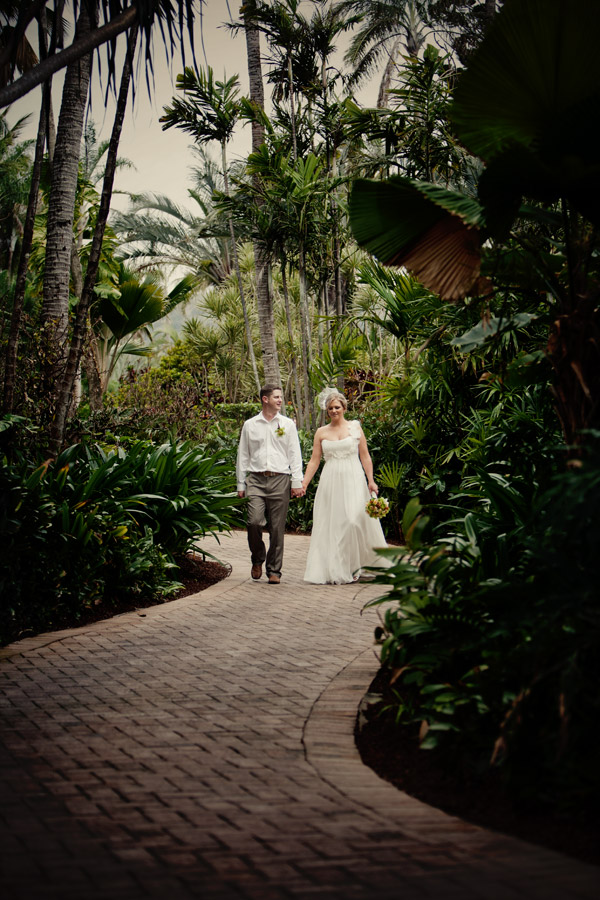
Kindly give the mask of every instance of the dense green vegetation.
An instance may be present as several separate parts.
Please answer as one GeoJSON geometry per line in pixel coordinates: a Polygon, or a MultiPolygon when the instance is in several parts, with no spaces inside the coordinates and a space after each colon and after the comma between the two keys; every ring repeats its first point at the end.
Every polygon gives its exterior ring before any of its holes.
{"type": "MultiPolygon", "coordinates": [[[[0,117],[0,269],[3,375],[0,641],[7,641],[135,593],[170,594],[177,580],[177,561],[203,534],[233,527],[241,513],[234,492],[233,463],[240,425],[256,408],[257,386],[265,380],[281,382],[307,457],[318,418],[313,396],[327,383],[345,387],[351,414],[363,421],[381,490],[393,503],[383,528],[400,547],[381,583],[381,660],[396,696],[388,714],[415,732],[415,739],[478,771],[497,768],[513,796],[569,811],[590,809],[600,787],[586,730],[597,712],[599,621],[594,559],[600,432],[598,146],[590,129],[599,103],[595,65],[600,16],[585,0],[508,0],[504,4],[272,0],[245,4],[239,26],[249,33],[250,96],[242,97],[236,74],[187,67],[160,121],[189,134],[195,166],[188,210],[155,193],[132,197],[128,211],[108,215],[118,144],[118,127],[109,146],[98,143],[93,126],[83,127],[86,93],[78,80],[67,110],[80,109],[80,131],[57,131],[57,145],[69,142],[80,162],[70,181],[72,219],[59,234],[58,195],[69,179],[45,148],[45,111],[35,151],[0,117]],[[243,163],[230,164],[229,141],[242,122],[253,128],[253,150],[243,163]],[[360,105],[356,90],[388,59],[375,108],[360,105]],[[341,72],[336,43],[350,46],[341,72]],[[58,244],[68,247],[66,265],[54,256],[58,244]],[[266,104],[259,100],[264,81],[272,87],[266,104]],[[176,334],[164,325],[178,311],[176,334]]],[[[289,527],[310,531],[314,486],[290,511],[289,527]]],[[[1,23],[7,36],[13,23],[9,10],[1,23]]],[[[126,96],[130,76],[125,65],[121,83],[126,96]]]]}

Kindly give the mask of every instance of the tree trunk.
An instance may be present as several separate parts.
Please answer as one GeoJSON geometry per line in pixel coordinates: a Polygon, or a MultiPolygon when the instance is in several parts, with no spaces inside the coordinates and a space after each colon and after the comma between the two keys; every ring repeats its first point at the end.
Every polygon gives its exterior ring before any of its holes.
{"type": "Polygon", "coordinates": [[[394,43],[390,52],[388,60],[380,84],[376,104],[377,108],[382,109],[386,108],[388,104],[390,86],[393,74],[396,68],[396,59],[400,43],[399,37],[394,43]]]}
{"type": "Polygon", "coordinates": [[[290,99],[290,118],[292,142],[292,150],[294,163],[297,159],[297,148],[296,125],[296,117],[294,97],[293,70],[292,56],[288,51],[288,58],[287,62],[288,72],[288,87],[290,99]]]}
{"type": "Polygon", "coordinates": [[[112,132],[107,153],[105,173],[99,211],[91,246],[81,298],[78,306],[66,371],[62,375],[59,385],[56,413],[51,428],[51,452],[57,452],[64,439],[64,431],[71,393],[80,365],[88,324],[88,313],[97,276],[105,228],[108,217],[117,162],[118,148],[127,104],[132,67],[138,31],[137,26],[131,30],[123,67],[112,132]]]}
{"type": "Polygon", "coordinates": [[[91,411],[96,412],[100,411],[103,407],[103,400],[102,385],[98,360],[99,358],[96,338],[90,327],[88,333],[88,337],[83,354],[82,365],[87,378],[88,390],[88,398],[91,411]]]}
{"type": "MultiPolygon", "coordinates": [[[[44,151],[44,142],[48,147],[49,164],[53,163],[50,148],[54,149],[55,138],[51,131],[51,84],[48,82],[43,85],[42,101],[40,112],[27,209],[21,245],[21,251],[17,272],[10,330],[7,345],[5,368],[3,407],[4,412],[12,412],[14,407],[14,396],[19,340],[26,286],[28,263],[32,245],[44,151]]],[[[47,52],[45,22],[46,18],[45,10],[41,10],[38,26],[40,50],[40,57],[45,58],[47,52]]]]}
{"type": "MultiPolygon", "coordinates": [[[[44,328],[44,351],[45,383],[52,410],[54,385],[65,374],[69,318],[69,293],[74,212],[77,186],[80,147],[91,72],[91,58],[88,54],[69,66],[66,73],[54,156],[48,212],[46,254],[43,289],[42,320],[44,328]]],[[[76,34],[82,36],[89,32],[92,25],[84,4],[80,10],[76,34]]]]}
{"type": "MultiPolygon", "coordinates": [[[[236,239],[232,217],[229,215],[228,220],[231,242],[233,262],[239,289],[249,354],[255,382],[257,393],[260,393],[261,387],[257,366],[254,348],[243,283],[239,262],[236,239]]],[[[225,142],[223,142],[221,147],[222,155],[222,161],[225,195],[229,198],[229,179],[228,175],[226,149],[225,142]]]]}
{"type": "Polygon", "coordinates": [[[296,353],[294,347],[294,333],[291,312],[286,268],[287,262],[284,252],[281,257],[282,290],[283,292],[287,327],[291,350],[291,355],[292,377],[296,401],[296,406],[300,429],[304,429],[307,418],[302,399],[302,393],[297,364],[296,353]]]}
{"type": "Polygon", "coordinates": [[[3,409],[5,413],[12,412],[14,407],[14,397],[19,340],[26,285],[28,263],[31,250],[43,159],[46,127],[46,106],[43,102],[40,115],[25,223],[15,287],[10,329],[7,346],[5,366],[3,409]]]}
{"type": "Polygon", "coordinates": [[[304,245],[301,241],[299,248],[298,270],[299,278],[300,311],[302,346],[302,357],[305,407],[308,420],[313,427],[315,425],[312,393],[309,378],[311,363],[310,316],[308,301],[308,291],[304,245]]]}
{"type": "MultiPolygon", "coordinates": [[[[276,343],[273,304],[269,286],[269,271],[268,258],[262,247],[255,240],[254,245],[256,295],[265,382],[279,385],[281,380],[277,348],[276,343]]],[[[264,108],[264,95],[260,54],[259,32],[254,19],[256,4],[255,0],[249,0],[242,8],[246,39],[250,93],[251,102],[262,112],[264,108]]],[[[252,121],[252,151],[257,152],[264,141],[264,128],[261,122],[252,121]]]]}

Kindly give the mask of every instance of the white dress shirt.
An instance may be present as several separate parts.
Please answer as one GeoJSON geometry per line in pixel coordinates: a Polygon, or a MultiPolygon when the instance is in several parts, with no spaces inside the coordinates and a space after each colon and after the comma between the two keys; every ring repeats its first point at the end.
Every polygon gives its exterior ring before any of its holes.
{"type": "Polygon", "coordinates": [[[291,488],[301,488],[303,473],[301,450],[296,426],[293,420],[279,413],[270,421],[266,419],[261,411],[258,415],[246,421],[242,427],[236,463],[237,491],[246,491],[245,479],[247,473],[267,471],[292,475],[291,488]],[[283,434],[276,432],[282,428],[283,434]]]}

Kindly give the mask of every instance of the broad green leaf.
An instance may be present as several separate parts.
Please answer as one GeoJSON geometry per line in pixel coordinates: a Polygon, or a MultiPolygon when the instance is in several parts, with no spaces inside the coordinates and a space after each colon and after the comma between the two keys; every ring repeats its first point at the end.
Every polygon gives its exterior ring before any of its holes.
{"type": "Polygon", "coordinates": [[[449,300],[459,299],[469,294],[490,290],[491,285],[478,283],[481,257],[481,238],[478,230],[485,225],[482,207],[477,201],[462,194],[422,182],[399,177],[382,182],[359,179],[354,183],[349,205],[350,221],[356,240],[385,264],[405,266],[428,289],[449,300]]]}
{"type": "MultiPolygon", "coordinates": [[[[589,101],[588,115],[581,117],[580,128],[589,129],[586,120],[593,119],[598,105],[600,74],[600,59],[598,55],[598,38],[600,31],[600,4],[586,0],[507,0],[459,80],[455,93],[452,117],[460,138],[471,152],[487,159],[516,143],[529,146],[543,138],[580,145],[578,134],[561,134],[566,119],[573,126],[571,110],[585,98],[589,101]]],[[[580,147],[580,152],[598,157],[600,149],[595,140],[592,146],[580,147]]]]}
{"type": "Polygon", "coordinates": [[[600,147],[597,124],[600,113],[600,63],[597,49],[600,32],[600,4],[586,0],[507,0],[460,79],[456,90],[452,115],[459,136],[468,149],[488,162],[488,167],[480,182],[480,198],[486,207],[488,224],[494,233],[501,234],[517,211],[521,195],[551,203],[560,197],[568,199],[581,213],[595,223],[600,223],[600,147]]]}
{"type": "Polygon", "coordinates": [[[532,321],[536,319],[535,314],[525,313],[517,313],[513,316],[501,318],[493,316],[483,320],[463,334],[452,339],[450,343],[462,352],[469,352],[482,346],[494,336],[506,332],[526,327],[532,321]]]}

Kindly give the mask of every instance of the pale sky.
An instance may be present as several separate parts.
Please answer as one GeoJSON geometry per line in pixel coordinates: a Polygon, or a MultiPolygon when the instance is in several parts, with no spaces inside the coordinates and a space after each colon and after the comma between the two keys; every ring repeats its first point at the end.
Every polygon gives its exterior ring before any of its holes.
{"type": "MultiPolygon", "coordinates": [[[[175,59],[169,69],[159,36],[154,45],[155,78],[151,98],[146,87],[144,68],[136,67],[135,104],[131,96],[120,142],[119,155],[132,161],[136,169],[122,169],[117,175],[115,188],[135,192],[164,193],[180,204],[187,202],[188,171],[193,162],[190,150],[191,138],[183,132],[174,128],[164,131],[158,121],[166,105],[176,93],[175,85],[176,77],[183,67],[180,57],[175,59]]],[[[202,46],[199,21],[195,26],[196,53],[199,66],[211,65],[217,78],[239,74],[242,93],[248,91],[244,32],[234,35],[220,25],[228,19],[226,0],[206,0],[203,22],[205,57],[202,46]]],[[[97,66],[91,114],[102,139],[109,139],[114,112],[114,99],[110,95],[105,109],[97,66]]],[[[41,94],[39,87],[11,106],[8,118],[11,124],[26,113],[32,113],[24,137],[35,137],[41,94]]],[[[231,158],[249,151],[250,135],[246,137],[240,129],[231,152],[231,158]]],[[[58,121],[63,76],[60,72],[53,80],[54,113],[58,121]]],[[[237,0],[232,0],[231,9],[235,12],[237,0]]],[[[127,203],[117,201],[114,205],[123,206],[127,203]]],[[[125,46],[121,36],[119,47],[125,46]]]]}
{"type": "MultiPolygon", "coordinates": [[[[169,103],[176,92],[175,85],[176,76],[182,69],[181,59],[176,59],[169,70],[159,36],[155,41],[154,63],[155,67],[155,82],[152,97],[148,97],[144,69],[136,71],[136,91],[135,104],[132,110],[131,96],[120,144],[119,155],[132,161],[136,169],[123,169],[118,172],[115,184],[116,190],[165,194],[175,202],[188,205],[187,189],[192,184],[188,172],[195,162],[190,149],[192,139],[176,127],[164,132],[158,121],[163,112],[163,106],[169,103]]],[[[217,79],[239,75],[241,93],[248,93],[247,63],[245,37],[242,31],[235,34],[221,25],[229,19],[226,0],[206,0],[203,17],[203,45],[201,40],[200,23],[196,22],[195,33],[197,63],[201,66],[211,65],[217,79]]],[[[8,118],[10,125],[26,113],[31,113],[29,126],[23,137],[35,137],[41,92],[39,87],[11,106],[8,118]]],[[[115,103],[110,97],[105,111],[103,92],[97,84],[93,97],[91,116],[103,139],[109,138],[115,103]]],[[[228,153],[230,161],[248,154],[251,144],[250,125],[239,127],[228,153]]],[[[55,116],[58,120],[62,82],[60,74],[54,77],[54,100],[55,116]]],[[[113,207],[126,208],[127,200],[114,197],[113,207]]],[[[235,17],[241,0],[230,0],[229,6],[235,17]]],[[[261,48],[264,56],[266,49],[263,38],[261,48]]],[[[310,15],[310,7],[307,3],[306,14],[310,15]]]]}

